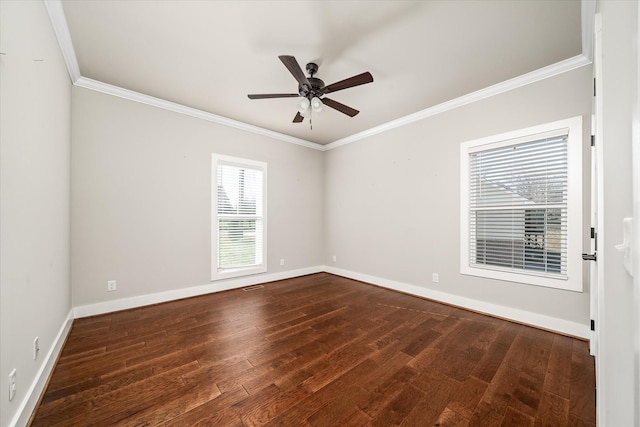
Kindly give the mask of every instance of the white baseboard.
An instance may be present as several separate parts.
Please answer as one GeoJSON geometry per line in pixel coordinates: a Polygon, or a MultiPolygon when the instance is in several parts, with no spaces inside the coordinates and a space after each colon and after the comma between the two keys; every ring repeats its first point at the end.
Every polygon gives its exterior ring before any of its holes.
{"type": "Polygon", "coordinates": [[[133,297],[80,306],[73,308],[75,318],[80,318],[123,310],[185,298],[249,286],[321,272],[326,272],[373,284],[390,289],[438,301],[541,328],[589,340],[590,335],[589,326],[570,321],[532,312],[464,297],[414,285],[328,266],[315,266],[306,268],[269,274],[255,275],[210,283],[204,285],[133,297]]]}
{"type": "Polygon", "coordinates": [[[589,340],[590,330],[588,325],[523,310],[464,297],[400,282],[341,269],[329,266],[324,266],[324,271],[341,276],[369,283],[383,287],[453,305],[494,316],[511,320],[521,323],[589,340]]]}
{"type": "Polygon", "coordinates": [[[115,300],[74,307],[74,314],[75,318],[80,318],[123,310],[180,299],[254,285],[316,273],[324,271],[324,266],[316,266],[293,270],[269,274],[260,274],[219,281],[197,286],[115,300]]]}
{"type": "Polygon", "coordinates": [[[26,426],[35,408],[54,367],[70,329],[74,318],[72,309],[65,320],[53,342],[53,343],[33,381],[26,393],[24,398],[17,410],[15,416],[9,424],[10,427],[22,426],[26,426]]]}

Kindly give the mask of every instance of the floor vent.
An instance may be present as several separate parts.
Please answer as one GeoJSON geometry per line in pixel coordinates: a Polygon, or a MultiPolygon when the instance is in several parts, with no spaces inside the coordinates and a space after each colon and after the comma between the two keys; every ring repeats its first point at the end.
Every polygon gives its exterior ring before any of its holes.
{"type": "Polygon", "coordinates": [[[264,288],[264,286],[260,285],[254,285],[256,286],[252,286],[245,288],[243,288],[243,291],[247,292],[248,291],[252,291],[264,288]]]}

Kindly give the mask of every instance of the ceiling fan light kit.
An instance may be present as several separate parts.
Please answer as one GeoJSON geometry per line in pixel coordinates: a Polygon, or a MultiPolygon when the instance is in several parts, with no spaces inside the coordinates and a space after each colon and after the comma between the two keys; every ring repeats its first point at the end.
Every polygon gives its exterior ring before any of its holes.
{"type": "Polygon", "coordinates": [[[310,77],[306,77],[294,56],[282,55],[278,57],[298,82],[298,94],[252,94],[248,95],[249,99],[262,99],[296,97],[303,97],[297,105],[298,111],[293,119],[293,123],[299,123],[303,121],[305,117],[311,117],[312,112],[318,113],[323,110],[324,104],[351,117],[357,115],[359,111],[326,97],[322,98],[326,94],[364,84],[373,82],[373,78],[369,71],[326,86],[323,80],[313,76],[317,73],[318,65],[314,63],[309,63],[305,66],[310,77]]]}
{"type": "Polygon", "coordinates": [[[304,117],[309,117],[311,112],[318,113],[323,110],[323,104],[320,98],[316,97],[311,98],[311,100],[305,97],[298,104],[298,110],[300,114],[304,117]]]}

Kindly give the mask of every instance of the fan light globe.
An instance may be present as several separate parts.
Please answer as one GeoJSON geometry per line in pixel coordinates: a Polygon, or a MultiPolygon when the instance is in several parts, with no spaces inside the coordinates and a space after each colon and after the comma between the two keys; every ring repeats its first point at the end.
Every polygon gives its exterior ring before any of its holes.
{"type": "Polygon", "coordinates": [[[312,108],[314,112],[321,112],[323,109],[323,104],[321,100],[317,97],[313,97],[311,100],[311,108],[312,108]]]}
{"type": "Polygon", "coordinates": [[[298,107],[298,111],[304,116],[309,109],[310,105],[310,103],[309,99],[305,98],[304,98],[299,102],[298,107]]]}

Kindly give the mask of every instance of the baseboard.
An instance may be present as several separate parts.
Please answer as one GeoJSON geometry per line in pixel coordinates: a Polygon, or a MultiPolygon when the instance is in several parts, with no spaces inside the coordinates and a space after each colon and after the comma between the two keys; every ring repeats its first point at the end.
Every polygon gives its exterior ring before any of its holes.
{"type": "Polygon", "coordinates": [[[53,342],[53,343],[43,362],[18,409],[15,416],[9,424],[10,427],[23,426],[27,425],[51,374],[71,327],[74,318],[72,309],[70,311],[53,342]]]}
{"type": "Polygon", "coordinates": [[[297,277],[320,272],[326,272],[350,278],[394,290],[434,300],[498,317],[584,339],[589,339],[590,333],[588,325],[510,307],[477,300],[401,282],[328,266],[316,266],[306,268],[275,273],[248,276],[191,287],[163,292],[74,307],[73,312],[75,318],[80,318],[123,310],[185,298],[297,277]]]}
{"type": "Polygon", "coordinates": [[[109,301],[87,305],[78,306],[74,308],[74,317],[79,318],[102,314],[180,299],[233,289],[239,288],[316,273],[324,271],[324,266],[315,266],[311,267],[268,274],[260,274],[209,283],[203,285],[157,293],[109,301]]]}
{"type": "Polygon", "coordinates": [[[324,265],[324,271],[341,276],[373,284],[379,286],[453,305],[475,311],[544,329],[588,340],[590,336],[589,326],[566,320],[523,310],[477,300],[400,282],[324,265]]]}

